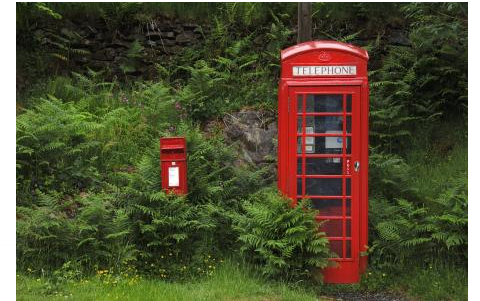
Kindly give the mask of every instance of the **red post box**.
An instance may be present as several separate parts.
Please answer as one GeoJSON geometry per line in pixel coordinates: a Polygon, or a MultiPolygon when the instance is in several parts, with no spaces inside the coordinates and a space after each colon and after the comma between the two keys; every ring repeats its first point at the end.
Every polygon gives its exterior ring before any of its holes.
{"type": "Polygon", "coordinates": [[[368,54],[365,50],[348,44],[330,41],[314,41],[296,45],[281,51],[281,78],[279,86],[278,119],[278,186],[281,191],[295,201],[304,198],[311,199],[313,207],[319,210],[318,221],[325,221],[321,230],[325,232],[329,240],[331,249],[335,255],[331,260],[336,261],[339,265],[323,270],[325,283],[354,283],[360,281],[360,273],[365,271],[367,264],[367,257],[361,254],[366,250],[368,242],[368,125],[369,97],[367,73],[368,54]]]}
{"type": "Polygon", "coordinates": [[[170,137],[168,138],[160,138],[160,153],[161,169],[162,187],[167,193],[171,192],[179,194],[187,194],[187,179],[186,144],[185,137],[170,137]]]}

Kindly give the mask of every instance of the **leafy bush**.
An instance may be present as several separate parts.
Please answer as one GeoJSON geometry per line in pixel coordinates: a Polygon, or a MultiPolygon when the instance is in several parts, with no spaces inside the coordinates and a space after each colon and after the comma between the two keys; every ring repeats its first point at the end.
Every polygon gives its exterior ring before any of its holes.
{"type": "Polygon", "coordinates": [[[138,253],[136,265],[144,271],[165,277],[181,279],[195,275],[211,273],[208,266],[213,264],[220,255],[226,251],[234,238],[226,211],[228,207],[223,200],[224,196],[227,200],[233,196],[227,194],[229,182],[235,179],[230,168],[222,169],[222,164],[227,164],[217,154],[225,154],[226,148],[219,145],[219,141],[202,139],[198,130],[190,127],[190,134],[186,136],[189,147],[189,154],[188,167],[202,182],[189,182],[189,193],[186,197],[167,194],[161,191],[159,151],[158,140],[153,143],[154,146],[145,153],[141,161],[137,164],[134,172],[122,172],[117,175],[118,197],[116,205],[128,215],[138,253]],[[219,168],[213,171],[204,167],[209,164],[219,168]],[[223,179],[227,185],[218,187],[223,179]],[[210,191],[203,190],[211,187],[210,191]]]}
{"type": "Polygon", "coordinates": [[[58,195],[46,195],[38,192],[38,206],[26,207],[17,206],[16,241],[17,263],[19,268],[24,270],[28,268],[37,270],[44,269],[58,268],[65,262],[76,256],[76,232],[77,228],[74,222],[69,219],[66,212],[61,210],[62,207],[69,204],[60,204],[58,195]]]}
{"type": "Polygon", "coordinates": [[[466,116],[467,108],[467,53],[468,55],[466,8],[463,4],[437,4],[411,3],[404,7],[405,14],[413,20],[410,30],[409,39],[411,46],[391,46],[387,55],[384,59],[381,67],[371,73],[372,106],[371,121],[372,138],[374,145],[380,145],[384,151],[395,152],[404,151],[406,147],[411,145],[409,139],[412,132],[441,118],[445,120],[466,116]]]}
{"type": "Polygon", "coordinates": [[[370,148],[369,167],[369,195],[375,197],[385,198],[389,200],[393,200],[393,198],[404,197],[412,198],[417,196],[417,192],[415,188],[411,186],[409,181],[412,176],[412,169],[401,156],[393,154],[387,154],[383,152],[379,152],[378,148],[370,148]]]}
{"type": "Polygon", "coordinates": [[[384,200],[370,200],[371,222],[374,228],[373,242],[371,250],[377,265],[397,266],[411,261],[426,261],[455,262],[459,264],[466,264],[468,251],[467,246],[468,241],[467,194],[467,178],[463,176],[457,179],[451,179],[451,184],[438,198],[426,200],[422,203],[409,201],[405,199],[397,199],[396,205],[384,200]]]}
{"type": "Polygon", "coordinates": [[[95,138],[95,133],[103,127],[94,115],[80,110],[72,103],[63,103],[51,95],[48,99],[43,99],[33,110],[29,110],[17,117],[17,183],[20,190],[16,200],[21,204],[27,204],[29,198],[34,196],[33,192],[38,189],[42,191],[61,191],[66,193],[85,188],[99,181],[98,164],[99,143],[95,138]]]}
{"type": "Polygon", "coordinates": [[[305,201],[292,208],[289,200],[281,196],[274,189],[265,189],[251,196],[242,203],[244,214],[234,214],[234,228],[239,234],[241,249],[247,259],[252,261],[266,275],[270,277],[288,279],[300,279],[309,277],[315,268],[323,268],[327,266],[330,253],[328,245],[328,240],[320,230],[317,222],[314,218],[315,211],[308,209],[305,201]]]}

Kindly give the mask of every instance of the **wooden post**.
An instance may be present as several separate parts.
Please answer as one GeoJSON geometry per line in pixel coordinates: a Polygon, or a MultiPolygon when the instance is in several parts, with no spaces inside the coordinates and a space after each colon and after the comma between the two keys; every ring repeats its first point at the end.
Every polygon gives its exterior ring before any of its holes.
{"type": "Polygon", "coordinates": [[[298,24],[297,43],[300,43],[312,40],[312,2],[299,2],[298,5],[298,24]]]}

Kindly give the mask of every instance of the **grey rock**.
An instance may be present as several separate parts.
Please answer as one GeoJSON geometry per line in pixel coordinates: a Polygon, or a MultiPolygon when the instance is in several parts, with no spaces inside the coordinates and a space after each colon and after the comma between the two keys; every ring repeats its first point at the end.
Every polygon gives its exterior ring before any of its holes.
{"type": "Polygon", "coordinates": [[[178,34],[179,34],[183,32],[183,27],[180,25],[176,25],[178,26],[173,27],[173,31],[178,34]]]}
{"type": "Polygon", "coordinates": [[[38,29],[34,31],[34,36],[38,38],[43,37],[45,33],[45,31],[41,29],[38,29]]]}
{"type": "Polygon", "coordinates": [[[129,35],[128,38],[129,39],[132,41],[136,40],[140,42],[142,42],[146,40],[146,39],[145,35],[137,33],[131,35],[129,35]]]}
{"type": "Polygon", "coordinates": [[[92,44],[93,44],[91,40],[87,39],[83,39],[82,42],[82,44],[88,47],[92,46],[92,44]]]}
{"type": "Polygon", "coordinates": [[[152,31],[150,32],[149,32],[145,35],[147,39],[155,41],[159,40],[162,37],[160,32],[156,31],[152,31]]]}
{"type": "Polygon", "coordinates": [[[165,31],[167,32],[162,32],[161,36],[162,38],[173,39],[175,38],[175,33],[172,31],[165,31]]]}
{"type": "Polygon", "coordinates": [[[114,39],[111,44],[110,46],[112,47],[116,47],[117,48],[119,47],[128,48],[126,49],[130,48],[130,43],[119,39],[114,39]]]}
{"type": "Polygon", "coordinates": [[[75,57],[74,59],[75,63],[81,64],[85,64],[89,62],[87,61],[89,61],[87,57],[83,56],[81,57],[75,57]]]}
{"type": "Polygon", "coordinates": [[[232,142],[237,142],[240,148],[244,161],[255,164],[263,163],[271,160],[276,154],[276,149],[275,142],[277,135],[277,124],[274,120],[273,114],[259,111],[248,110],[244,110],[239,112],[226,115],[223,119],[225,126],[225,134],[228,141],[232,142]]]}
{"type": "Polygon", "coordinates": [[[102,32],[99,32],[95,34],[95,39],[98,40],[102,40],[106,37],[105,36],[102,32]]]}
{"type": "Polygon", "coordinates": [[[112,64],[110,63],[112,62],[104,61],[93,60],[89,62],[88,67],[94,70],[100,70],[109,69],[110,71],[112,64]]]}
{"type": "Polygon", "coordinates": [[[166,39],[162,39],[156,43],[159,43],[157,44],[165,47],[168,46],[168,47],[170,46],[174,46],[176,45],[176,41],[174,40],[166,39]]]}
{"type": "Polygon", "coordinates": [[[165,52],[165,53],[170,54],[176,54],[182,50],[182,47],[181,47],[177,45],[173,46],[167,46],[163,47],[163,48],[165,52]]]}
{"type": "Polygon", "coordinates": [[[183,45],[188,44],[194,41],[195,40],[195,36],[194,36],[193,32],[185,32],[176,36],[176,42],[179,44],[183,45]]]}
{"type": "Polygon", "coordinates": [[[133,34],[140,34],[142,32],[142,28],[139,26],[133,26],[135,27],[131,28],[130,32],[133,34]]]}
{"type": "Polygon", "coordinates": [[[92,57],[94,60],[98,60],[103,61],[107,60],[107,58],[105,54],[105,50],[101,49],[103,50],[99,50],[93,53],[92,57]]]}
{"type": "Polygon", "coordinates": [[[198,27],[198,25],[193,23],[184,23],[183,26],[184,29],[188,30],[192,30],[198,27]]]}
{"type": "Polygon", "coordinates": [[[106,49],[101,49],[93,53],[92,58],[95,60],[102,61],[106,61],[113,60],[116,55],[117,55],[117,51],[115,49],[111,48],[104,48],[106,49]]]}
{"type": "Polygon", "coordinates": [[[157,45],[157,43],[156,42],[151,40],[147,40],[146,42],[145,40],[145,45],[151,47],[156,47],[157,45]]]}
{"type": "Polygon", "coordinates": [[[98,32],[96,28],[92,26],[88,25],[87,26],[88,30],[92,33],[90,34],[96,34],[98,32]]]}
{"type": "Polygon", "coordinates": [[[72,35],[72,31],[69,29],[65,27],[63,27],[62,29],[61,27],[60,33],[65,36],[67,37],[71,37],[72,35]]]}

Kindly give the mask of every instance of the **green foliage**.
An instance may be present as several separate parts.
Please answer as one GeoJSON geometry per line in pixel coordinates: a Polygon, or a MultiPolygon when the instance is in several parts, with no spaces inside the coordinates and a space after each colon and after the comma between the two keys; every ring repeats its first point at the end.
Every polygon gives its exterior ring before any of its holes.
{"type": "Polygon", "coordinates": [[[305,201],[292,208],[290,202],[285,198],[280,196],[275,190],[267,189],[252,195],[243,202],[242,206],[245,213],[234,215],[234,228],[239,234],[239,240],[241,244],[241,250],[249,260],[253,262],[266,276],[285,279],[304,279],[309,277],[315,268],[323,268],[327,266],[329,254],[328,240],[323,233],[318,231],[318,224],[314,218],[316,212],[307,208],[305,201]]]}
{"type": "MultiPolygon", "coordinates": [[[[63,191],[68,193],[75,189],[83,189],[99,181],[98,162],[99,143],[94,137],[96,132],[102,128],[96,117],[75,107],[73,103],[62,103],[52,95],[47,99],[43,99],[33,110],[29,110],[17,117],[17,181],[20,191],[28,194],[36,189],[44,191],[63,191]]],[[[26,195],[20,193],[17,198],[19,204],[27,203],[26,195]]]]}
{"type": "Polygon", "coordinates": [[[466,265],[467,259],[467,244],[468,240],[467,223],[467,184],[466,175],[456,179],[450,179],[451,184],[436,199],[427,199],[422,203],[414,202],[403,199],[397,199],[395,205],[384,200],[371,200],[371,217],[375,230],[375,234],[371,252],[377,252],[375,259],[384,263],[377,262],[377,264],[402,264],[416,260],[455,262],[466,265]]]}
{"type": "Polygon", "coordinates": [[[404,150],[413,131],[440,118],[447,120],[457,116],[466,115],[467,103],[467,42],[466,17],[463,4],[425,4],[413,3],[402,8],[413,21],[409,38],[412,46],[392,46],[381,67],[371,73],[372,106],[371,123],[373,143],[390,152],[404,150]]]}
{"type": "Polygon", "coordinates": [[[397,155],[379,152],[378,148],[370,148],[369,165],[369,185],[370,189],[369,194],[372,197],[384,197],[387,199],[391,200],[396,197],[402,196],[407,197],[413,197],[417,195],[417,189],[410,184],[410,179],[413,175],[412,168],[407,164],[403,158],[397,155]]]}
{"type": "MultiPolygon", "coordinates": [[[[133,266],[141,273],[152,274],[168,279],[185,279],[200,275],[212,275],[219,258],[241,248],[264,274],[275,278],[300,279],[310,275],[309,267],[326,265],[328,255],[327,240],[319,234],[311,211],[303,204],[293,208],[273,191],[256,192],[272,182],[274,164],[258,167],[239,164],[234,149],[224,141],[220,119],[227,113],[245,108],[276,109],[280,50],[294,43],[296,3],[85,3],[17,3],[17,62],[23,72],[40,79],[57,74],[65,74],[31,87],[17,99],[17,257],[19,269],[54,270],[54,283],[65,284],[77,281],[80,274],[103,268],[118,273],[133,266]],[[119,64],[125,75],[120,81],[106,79],[110,70],[70,72],[73,61],[88,59],[90,54],[80,48],[83,36],[63,25],[64,20],[103,21],[112,32],[121,31],[123,26],[143,26],[157,20],[160,15],[188,18],[197,23],[203,20],[204,40],[171,56],[162,56],[155,65],[160,79],[154,82],[129,82],[145,52],[140,42],[134,40],[119,64]],[[158,137],[186,136],[188,145],[188,196],[177,196],[161,193],[158,137]],[[47,28],[65,28],[61,30],[39,30],[32,35],[30,27],[37,23],[47,28]]],[[[353,4],[315,3],[313,17],[315,38],[341,40],[364,46],[370,53],[371,106],[369,179],[370,207],[370,260],[374,267],[397,267],[405,263],[439,262],[464,267],[467,260],[466,128],[467,98],[467,6],[462,3],[353,4]],[[399,31],[408,43],[395,43],[399,31]]],[[[384,284],[383,272],[372,276],[369,288],[384,284]]],[[[101,281],[114,280],[109,272],[101,281]]],[[[52,283],[47,290],[52,291],[57,287],[52,283]]]]}
{"type": "Polygon", "coordinates": [[[76,227],[69,219],[66,212],[60,212],[61,205],[57,195],[46,195],[38,192],[40,206],[26,207],[17,206],[17,222],[16,229],[17,237],[16,242],[17,250],[18,266],[20,269],[35,268],[35,269],[60,267],[65,262],[75,256],[76,249],[75,234],[76,227]]]}
{"type": "Polygon", "coordinates": [[[242,265],[236,262],[226,261],[216,266],[215,271],[211,276],[186,283],[170,282],[163,279],[149,278],[136,275],[131,272],[120,276],[111,274],[108,270],[100,270],[96,276],[85,278],[75,283],[65,282],[48,291],[44,289],[49,286],[49,279],[44,277],[35,277],[27,273],[17,273],[17,298],[25,301],[70,300],[102,300],[106,298],[114,300],[140,300],[151,299],[160,301],[183,300],[209,301],[214,300],[233,300],[237,299],[258,301],[263,300],[308,301],[318,300],[318,296],[313,289],[308,289],[295,285],[284,283],[272,283],[262,278],[248,266],[242,265]]]}

